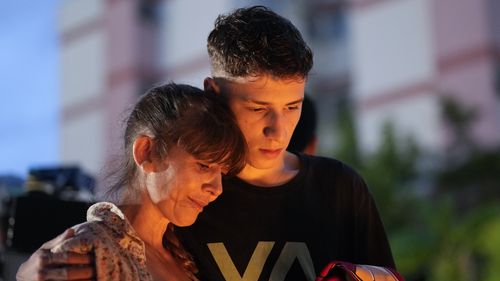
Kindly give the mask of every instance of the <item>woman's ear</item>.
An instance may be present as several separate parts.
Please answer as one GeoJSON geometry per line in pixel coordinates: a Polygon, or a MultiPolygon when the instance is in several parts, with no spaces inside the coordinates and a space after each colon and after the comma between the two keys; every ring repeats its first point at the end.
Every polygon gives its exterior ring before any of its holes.
{"type": "Polygon", "coordinates": [[[138,167],[142,168],[143,171],[147,173],[156,171],[155,163],[153,155],[154,153],[154,142],[152,138],[148,136],[144,135],[139,135],[135,140],[133,146],[133,155],[135,162],[138,167]]]}
{"type": "Polygon", "coordinates": [[[215,79],[210,77],[208,77],[204,79],[204,90],[207,92],[211,92],[217,94],[217,95],[220,94],[220,87],[217,83],[215,79]]]}

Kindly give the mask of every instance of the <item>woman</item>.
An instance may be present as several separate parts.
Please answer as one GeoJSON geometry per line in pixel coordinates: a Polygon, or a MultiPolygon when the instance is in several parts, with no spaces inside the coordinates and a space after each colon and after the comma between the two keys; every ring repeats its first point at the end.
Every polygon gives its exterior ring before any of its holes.
{"type": "MultiPolygon", "coordinates": [[[[167,84],[150,89],[135,106],[126,123],[123,165],[118,170],[116,183],[112,185],[108,193],[115,203],[103,202],[91,206],[87,213],[87,222],[73,227],[75,236],[53,249],[49,254],[70,251],[78,253],[94,252],[97,280],[196,280],[196,268],[190,257],[177,242],[172,231],[172,225],[185,226],[191,225],[205,206],[217,198],[222,192],[221,173],[235,174],[243,168],[246,148],[245,141],[230,111],[213,97],[196,88],[185,85],[167,84]],[[170,232],[166,236],[168,241],[162,240],[166,229],[170,232]]],[[[58,279],[44,270],[38,273],[39,280],[58,279]]],[[[18,280],[23,280],[22,271],[22,266],[17,275],[18,280]]]]}

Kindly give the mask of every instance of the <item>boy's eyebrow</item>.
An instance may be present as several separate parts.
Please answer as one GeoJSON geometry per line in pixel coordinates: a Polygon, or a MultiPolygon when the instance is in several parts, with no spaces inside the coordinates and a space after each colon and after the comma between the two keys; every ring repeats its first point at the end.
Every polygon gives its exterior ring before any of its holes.
{"type": "MultiPolygon", "coordinates": [[[[245,99],[246,102],[252,103],[260,105],[267,105],[271,104],[269,102],[253,100],[249,99],[245,99]]],[[[288,103],[287,102],[286,106],[298,104],[303,102],[304,99],[302,98],[299,99],[288,103]]]]}

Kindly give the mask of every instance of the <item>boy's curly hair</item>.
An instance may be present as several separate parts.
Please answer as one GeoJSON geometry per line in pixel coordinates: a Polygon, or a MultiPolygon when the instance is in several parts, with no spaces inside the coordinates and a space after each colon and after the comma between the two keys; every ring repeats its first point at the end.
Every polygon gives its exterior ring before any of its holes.
{"type": "Polygon", "coordinates": [[[247,8],[240,8],[227,15],[221,15],[216,19],[214,28],[208,36],[207,45],[209,55],[214,76],[245,77],[250,76],[269,75],[276,78],[306,78],[313,65],[313,55],[310,49],[304,41],[299,31],[291,22],[263,6],[255,6],[247,8]]]}

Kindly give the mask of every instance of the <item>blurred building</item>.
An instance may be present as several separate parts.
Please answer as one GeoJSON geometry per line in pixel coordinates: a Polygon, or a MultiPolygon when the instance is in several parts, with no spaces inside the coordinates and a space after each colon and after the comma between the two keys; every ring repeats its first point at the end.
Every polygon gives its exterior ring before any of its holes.
{"type": "Polygon", "coordinates": [[[500,144],[500,101],[499,97],[500,27],[500,2],[493,0],[468,1],[464,0],[405,0],[401,1],[379,0],[361,0],[352,2],[349,8],[350,37],[352,57],[352,93],[357,110],[357,128],[362,147],[366,150],[373,150],[380,141],[380,128],[387,119],[392,122],[400,136],[408,135],[414,137],[422,147],[434,152],[443,149],[453,141],[449,128],[442,120],[439,99],[443,96],[449,96],[465,106],[476,109],[478,116],[470,132],[476,143],[488,147],[500,144]]]}
{"type": "Polygon", "coordinates": [[[335,142],[333,119],[338,108],[348,100],[355,110],[357,131],[362,149],[371,152],[380,142],[381,128],[387,120],[393,123],[399,136],[412,135],[421,146],[431,151],[440,151],[450,140],[449,132],[440,115],[439,96],[450,95],[469,105],[477,108],[480,116],[472,130],[473,136],[482,144],[492,146],[500,143],[500,105],[498,96],[500,27],[500,3],[494,0],[469,1],[465,0],[359,0],[345,1],[327,0],[259,1],[221,0],[205,1],[183,0],[143,0],[129,1],[107,0],[67,0],[62,3],[60,18],[61,50],[61,102],[62,106],[61,141],[61,158],[64,164],[79,164],[92,173],[97,174],[100,167],[119,150],[122,120],[128,115],[125,111],[154,81],[173,81],[202,87],[202,81],[210,73],[205,45],[207,36],[217,15],[242,6],[263,4],[291,19],[302,32],[315,53],[315,64],[308,83],[308,91],[318,103],[321,153],[328,154],[335,142]]]}
{"type": "Polygon", "coordinates": [[[206,37],[216,16],[221,12],[232,8],[224,1],[126,1],[104,0],[67,0],[62,3],[60,18],[61,56],[61,102],[62,106],[61,135],[61,162],[81,165],[93,174],[98,174],[101,166],[119,151],[124,119],[127,115],[127,111],[136,100],[138,96],[154,83],[160,81],[172,81],[188,83],[201,87],[203,79],[209,71],[208,61],[205,49],[206,37]]]}
{"type": "Polygon", "coordinates": [[[62,2],[60,19],[61,57],[61,104],[62,108],[61,121],[61,161],[66,164],[79,164],[95,175],[104,162],[115,152],[118,145],[117,138],[119,132],[118,123],[122,118],[123,111],[134,101],[144,86],[151,81],[156,81],[160,77],[156,64],[156,27],[154,13],[148,10],[148,3],[129,1],[73,0],[62,2]]]}

